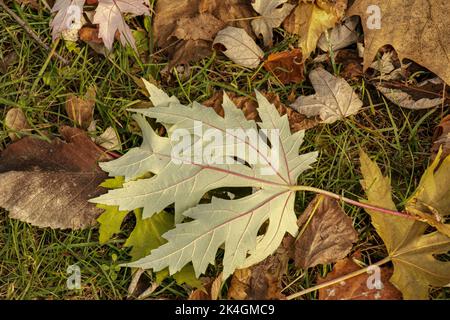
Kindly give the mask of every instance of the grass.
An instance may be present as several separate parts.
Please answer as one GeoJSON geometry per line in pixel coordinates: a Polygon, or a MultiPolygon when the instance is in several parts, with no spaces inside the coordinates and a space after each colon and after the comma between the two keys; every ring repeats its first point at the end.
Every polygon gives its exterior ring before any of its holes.
{"type": "MultiPolygon", "coordinates": [[[[71,52],[60,42],[56,51],[69,60],[70,64],[64,67],[58,60],[51,60],[44,66],[50,52],[37,45],[5,11],[0,11],[0,62],[13,53],[17,58],[0,77],[0,149],[5,148],[10,142],[3,120],[10,107],[21,107],[34,130],[34,135],[45,139],[47,132],[58,136],[58,128],[64,124],[72,125],[64,110],[64,103],[69,93],[84,94],[89,86],[96,85],[97,89],[95,116],[99,132],[111,126],[119,133],[124,151],[140,143],[139,131],[126,109],[138,106],[147,99],[132,77],[152,78],[161,82],[164,90],[179,97],[182,102],[203,101],[210,97],[215,90],[227,90],[243,95],[250,95],[254,89],[273,91],[279,94],[283,102],[287,102],[291,93],[308,94],[312,92],[309,84],[282,86],[262,68],[253,71],[239,67],[224,57],[213,55],[191,66],[187,76],[176,73],[169,79],[162,79],[160,73],[167,61],[161,53],[146,52],[148,57],[139,62],[131,51],[116,45],[113,55],[107,59],[95,53],[84,44],[79,44],[78,51],[71,52]]],[[[392,179],[395,202],[401,206],[417,185],[420,177],[429,163],[429,152],[434,128],[445,113],[440,108],[423,111],[413,111],[402,109],[385,101],[370,84],[358,82],[352,85],[363,94],[365,108],[356,116],[331,125],[321,125],[308,131],[301,152],[319,150],[318,163],[301,177],[301,183],[332,191],[356,199],[364,196],[359,183],[360,177],[358,155],[360,149],[366,150],[392,179]]],[[[115,272],[116,261],[128,260],[127,250],[122,248],[127,230],[104,246],[98,244],[98,230],[94,228],[82,231],[53,230],[37,228],[9,218],[6,211],[0,209],[0,299],[125,299],[132,274],[126,267],[115,272]],[[82,290],[67,290],[68,267],[74,263],[80,267],[82,278],[82,290]]],[[[345,210],[353,220],[360,237],[354,250],[360,250],[366,263],[375,262],[386,256],[385,248],[373,229],[367,214],[358,208],[346,205],[345,210]]],[[[322,266],[302,271],[290,266],[288,275],[283,279],[284,286],[289,286],[283,293],[288,295],[313,285],[316,279],[330,270],[330,266],[322,266]]],[[[48,12],[33,10],[8,1],[9,6],[47,43],[51,43],[48,12]]],[[[150,296],[161,298],[186,298],[190,288],[178,285],[169,278],[150,296]]],[[[278,38],[283,39],[270,52],[286,49],[297,40],[279,32],[278,38]]],[[[314,195],[297,193],[296,210],[300,214],[314,195]]],[[[433,290],[433,298],[450,298],[450,289],[433,290]]],[[[209,268],[210,275],[217,275],[220,269],[220,264],[209,268]]],[[[315,299],[316,293],[312,293],[304,298],[315,299]]]]}

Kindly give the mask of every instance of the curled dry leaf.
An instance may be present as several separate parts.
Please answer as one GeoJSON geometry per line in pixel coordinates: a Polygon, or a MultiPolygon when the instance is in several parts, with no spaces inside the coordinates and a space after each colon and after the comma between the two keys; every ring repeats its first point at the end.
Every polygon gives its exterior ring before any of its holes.
{"type": "Polygon", "coordinates": [[[79,32],[79,39],[88,43],[93,43],[100,44],[103,42],[101,38],[99,38],[99,30],[98,26],[94,27],[85,26],[81,28],[79,32]]]}
{"type": "Polygon", "coordinates": [[[79,128],[61,127],[61,133],[66,141],[55,138],[51,143],[31,137],[24,138],[8,146],[2,153],[0,159],[0,206],[8,210],[11,218],[18,219],[42,227],[79,229],[92,225],[97,217],[101,210],[88,202],[89,198],[102,194],[105,190],[98,185],[108,176],[96,165],[98,161],[110,160],[79,128]]]}
{"type": "Polygon", "coordinates": [[[284,84],[293,83],[301,83],[304,79],[304,66],[302,58],[302,54],[300,49],[294,49],[292,50],[279,52],[270,54],[264,64],[264,68],[268,71],[272,73],[280,82],[284,84]]]}
{"type": "Polygon", "coordinates": [[[68,116],[76,125],[84,129],[88,128],[93,120],[93,115],[95,102],[96,92],[94,87],[90,87],[87,91],[84,97],[79,97],[73,94],[69,95],[66,101],[65,109],[68,116]]]}
{"type": "Polygon", "coordinates": [[[297,267],[304,268],[314,267],[319,264],[325,264],[334,262],[345,257],[350,252],[354,242],[358,241],[358,235],[353,226],[351,218],[349,218],[336,200],[318,194],[310,203],[299,219],[298,224],[301,231],[295,242],[295,263],[297,267]]]}
{"type": "Polygon", "coordinates": [[[432,154],[431,159],[433,161],[438,153],[439,149],[442,148],[442,158],[444,159],[450,155],[450,115],[448,115],[442,119],[440,123],[436,129],[434,133],[433,140],[433,144],[431,150],[432,154]]]}
{"type": "Polygon", "coordinates": [[[263,35],[264,45],[267,46],[272,45],[273,41],[273,36],[272,29],[280,26],[283,21],[289,14],[295,6],[291,4],[287,3],[286,4],[287,0],[254,0],[252,3],[253,8],[261,15],[253,20],[252,20],[251,24],[256,35],[258,36],[263,35]]]}
{"type": "Polygon", "coordinates": [[[233,26],[243,28],[250,34],[252,34],[249,17],[253,17],[254,13],[248,0],[180,0],[176,1],[168,0],[158,0],[156,3],[153,27],[156,40],[158,47],[168,54],[170,59],[169,64],[170,70],[173,66],[184,64],[204,58],[211,54],[211,48],[212,42],[217,33],[226,26],[233,26]]]}
{"type": "MultiPolygon", "coordinates": [[[[402,300],[402,293],[396,289],[389,281],[389,279],[392,275],[392,269],[385,267],[381,267],[378,275],[366,273],[356,276],[319,290],[319,300],[402,300]],[[381,282],[377,285],[375,277],[379,275],[381,282]]],[[[319,284],[330,281],[360,269],[360,268],[350,257],[337,262],[334,267],[332,272],[328,273],[326,277],[318,281],[319,284]]]]}
{"type": "MultiPolygon", "coordinates": [[[[271,103],[275,106],[280,115],[284,115],[287,114],[291,131],[294,132],[310,129],[318,124],[319,120],[314,118],[310,119],[307,118],[291,108],[284,105],[277,94],[269,92],[271,93],[262,93],[268,100],[271,103]]],[[[260,120],[257,109],[257,102],[253,98],[239,96],[232,92],[226,92],[226,93],[237,108],[241,109],[248,120],[260,120]]],[[[212,107],[220,116],[224,117],[224,111],[222,107],[223,99],[223,91],[218,91],[209,99],[201,103],[208,107],[212,107]]]]}
{"type": "Polygon", "coordinates": [[[284,26],[288,32],[299,35],[300,39],[298,46],[302,49],[303,55],[303,59],[306,60],[316,48],[317,43],[322,33],[329,29],[334,27],[336,23],[343,17],[347,4],[347,0],[339,0],[335,1],[323,0],[318,0],[314,2],[300,2],[298,5],[285,21],[284,26]]]}
{"type": "Polygon", "coordinates": [[[121,146],[120,139],[114,128],[110,127],[108,127],[101,135],[95,138],[95,142],[100,146],[106,149],[111,151],[116,150],[121,150],[121,146]]]}
{"type": "Polygon", "coordinates": [[[29,131],[31,128],[25,115],[20,108],[11,108],[7,113],[4,121],[6,129],[10,131],[8,134],[11,140],[15,141],[21,138],[21,137],[25,131],[29,131]]]}
{"type": "Polygon", "coordinates": [[[363,76],[362,59],[358,54],[357,50],[346,49],[342,49],[337,52],[335,58],[335,64],[341,64],[340,76],[347,80],[354,80],[358,79],[363,76]]]}
{"type": "Polygon", "coordinates": [[[282,287],[282,278],[287,271],[290,249],[292,242],[290,237],[286,236],[280,246],[275,253],[259,263],[249,268],[239,269],[234,272],[228,292],[228,299],[243,300],[276,300],[283,299],[286,297],[281,293],[282,287]]]}
{"type": "Polygon", "coordinates": [[[201,277],[202,283],[202,288],[198,288],[192,291],[187,300],[217,300],[219,297],[222,284],[222,273],[215,278],[201,277]]]}
{"type": "Polygon", "coordinates": [[[216,49],[220,49],[224,48],[223,53],[234,62],[245,67],[252,68],[256,68],[262,60],[264,53],[247,33],[244,29],[232,27],[228,27],[218,32],[213,44],[216,49]]]}
{"type": "Polygon", "coordinates": [[[406,85],[400,82],[379,82],[375,83],[376,88],[389,100],[393,103],[401,107],[414,110],[427,109],[439,106],[446,104],[450,104],[450,91],[438,77],[430,80],[426,80],[416,85],[406,85]]]}
{"type": "Polygon", "coordinates": [[[316,94],[308,96],[300,96],[291,106],[300,113],[309,117],[318,115],[323,123],[332,123],[336,121],[355,114],[359,111],[363,104],[350,85],[343,79],[334,76],[322,68],[311,70],[309,77],[316,92],[316,94]]]}
{"type": "Polygon", "coordinates": [[[450,33],[444,30],[448,30],[448,17],[450,13],[450,2],[445,0],[430,1],[426,0],[405,1],[401,0],[357,0],[349,10],[348,15],[358,15],[368,23],[363,23],[365,48],[364,53],[364,71],[371,65],[380,47],[386,44],[392,45],[396,50],[401,61],[405,58],[410,59],[432,71],[440,77],[448,84],[450,84],[450,68],[444,66],[450,59],[450,33]]]}
{"type": "Polygon", "coordinates": [[[343,24],[340,24],[333,28],[328,30],[328,35],[327,33],[323,33],[318,42],[317,45],[322,51],[328,52],[331,48],[334,52],[341,49],[345,48],[357,42],[358,39],[358,35],[356,31],[356,28],[359,23],[359,17],[350,17],[343,22],[343,24]]]}

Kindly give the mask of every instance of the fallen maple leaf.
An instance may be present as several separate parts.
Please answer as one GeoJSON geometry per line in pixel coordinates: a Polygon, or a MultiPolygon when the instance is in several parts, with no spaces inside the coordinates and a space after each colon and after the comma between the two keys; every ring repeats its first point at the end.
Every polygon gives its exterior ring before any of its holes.
{"type": "MultiPolygon", "coordinates": [[[[297,154],[303,140],[304,132],[290,133],[287,116],[280,117],[275,108],[261,94],[255,93],[259,103],[258,113],[262,120],[257,126],[266,129],[277,129],[281,135],[277,138],[270,138],[272,148],[278,140],[281,146],[273,155],[277,158],[272,160],[262,155],[261,144],[246,139],[238,144],[245,143],[257,154],[261,154],[261,162],[247,166],[242,163],[254,163],[248,158],[251,154],[241,155],[244,161],[231,164],[204,163],[192,159],[180,164],[172,160],[172,147],[171,136],[176,128],[191,132],[201,122],[205,130],[212,128],[227,133],[238,124],[240,130],[257,130],[256,122],[246,120],[243,114],[228,98],[224,98],[225,118],[220,117],[211,109],[195,103],[190,107],[180,104],[175,97],[170,97],[150,83],[145,82],[154,108],[132,110],[170,126],[167,137],[158,136],[142,116],[135,116],[144,133],[143,147],[133,149],[121,158],[101,166],[113,176],[126,175],[128,181],[149,171],[155,174],[153,177],[125,183],[123,188],[115,190],[90,201],[108,205],[119,206],[119,210],[132,210],[143,207],[143,218],[149,218],[174,202],[176,227],[163,235],[167,243],[152,251],[150,255],[127,265],[159,271],[167,267],[172,275],[192,260],[197,277],[204,272],[209,264],[214,262],[217,250],[224,243],[225,249],[223,276],[227,278],[238,267],[246,267],[263,260],[277,249],[286,232],[295,235],[298,231],[294,209],[295,192],[289,187],[296,184],[298,176],[315,162],[317,153],[297,154]],[[225,186],[230,187],[257,187],[256,191],[248,196],[234,200],[213,198],[209,204],[197,204],[206,192],[225,186]],[[269,219],[265,234],[257,238],[260,227],[269,219]],[[279,168],[275,168],[275,160],[279,159],[279,168]],[[186,216],[192,221],[181,223],[186,216]],[[262,168],[267,168],[270,174],[265,174],[262,168]]],[[[234,154],[234,148],[225,148],[226,140],[215,147],[223,149],[227,158],[234,154]]]]}
{"type": "Polygon", "coordinates": [[[131,30],[124,20],[124,14],[128,13],[134,15],[150,15],[148,4],[148,0],[99,0],[93,19],[93,23],[99,25],[99,31],[98,35],[102,40],[108,50],[112,49],[113,44],[116,32],[119,31],[119,38],[123,46],[128,44],[137,51],[134,38],[131,30]]]}
{"type": "Polygon", "coordinates": [[[0,159],[0,206],[9,211],[9,216],[41,227],[80,229],[92,225],[101,211],[86,200],[104,193],[104,189],[97,186],[105,179],[106,175],[96,163],[110,158],[88,138],[84,132],[76,128],[62,127],[61,132],[65,140],[55,139],[50,143],[33,137],[26,137],[8,146],[2,153],[0,159]]]}
{"type": "Polygon", "coordinates": [[[256,68],[262,60],[264,53],[247,33],[244,29],[232,27],[228,27],[218,32],[212,45],[219,50],[222,46],[226,49],[221,51],[234,62],[245,67],[252,68],[256,68]]]}
{"type": "Polygon", "coordinates": [[[286,4],[287,0],[256,0],[252,2],[253,9],[261,15],[253,20],[252,20],[251,24],[255,33],[257,36],[262,35],[263,37],[265,47],[272,45],[273,41],[273,36],[272,29],[280,26],[283,21],[289,14],[295,6],[291,4],[287,3],[286,4]]]}
{"type": "MultiPolygon", "coordinates": [[[[376,286],[372,288],[367,287],[368,281],[371,276],[369,273],[363,274],[347,279],[336,284],[319,289],[319,300],[402,300],[402,294],[388,281],[392,274],[392,269],[387,267],[382,267],[379,270],[381,288],[377,289],[376,286]]],[[[318,281],[318,285],[341,277],[361,269],[351,258],[346,258],[339,261],[334,265],[332,272],[328,273],[326,277],[318,281]]]]}
{"type": "Polygon", "coordinates": [[[264,68],[268,71],[272,73],[280,82],[284,84],[293,83],[301,83],[304,79],[304,66],[302,58],[302,54],[300,49],[295,49],[288,51],[284,51],[270,54],[264,64],[264,68]]]}
{"type": "Polygon", "coordinates": [[[342,18],[347,6],[347,0],[338,0],[335,2],[324,0],[319,0],[315,2],[300,2],[298,5],[285,21],[283,25],[288,32],[299,35],[300,38],[298,46],[302,49],[303,59],[306,60],[316,48],[317,43],[323,32],[334,27],[337,22],[342,18]]]}
{"type": "Polygon", "coordinates": [[[352,224],[352,220],[350,219],[339,205],[338,201],[318,194],[311,202],[300,217],[298,223],[301,231],[295,242],[295,263],[297,267],[304,268],[314,267],[319,264],[326,264],[334,262],[345,257],[350,251],[353,245],[358,239],[358,235],[352,224]]]}
{"type": "Polygon", "coordinates": [[[316,94],[308,96],[301,96],[291,105],[296,111],[309,117],[319,115],[323,123],[331,123],[357,113],[363,105],[357,94],[353,90],[351,86],[343,79],[334,76],[322,68],[311,70],[309,77],[316,92],[316,94]]]}
{"type": "Polygon", "coordinates": [[[412,60],[430,70],[443,79],[446,83],[450,85],[450,68],[446,67],[450,61],[450,33],[445,31],[449,29],[447,22],[450,12],[450,2],[446,0],[416,0],[412,1],[396,0],[387,1],[381,0],[357,0],[349,10],[348,15],[359,15],[362,20],[365,47],[364,54],[364,71],[370,66],[380,48],[386,44],[392,45],[396,50],[401,61],[405,58],[412,60]],[[368,8],[376,8],[369,11],[368,8]]]}
{"type": "MultiPolygon", "coordinates": [[[[430,286],[444,286],[450,283],[450,263],[437,260],[435,255],[447,253],[450,249],[450,238],[437,231],[425,233],[428,227],[427,223],[386,214],[370,210],[366,210],[371,216],[373,225],[385,244],[391,260],[394,266],[394,273],[390,280],[403,294],[404,299],[428,299],[428,295],[430,286]]],[[[390,178],[383,176],[379,168],[365,153],[361,152],[360,159],[363,178],[361,182],[368,198],[367,202],[387,209],[396,210],[391,194],[390,178]]]]}

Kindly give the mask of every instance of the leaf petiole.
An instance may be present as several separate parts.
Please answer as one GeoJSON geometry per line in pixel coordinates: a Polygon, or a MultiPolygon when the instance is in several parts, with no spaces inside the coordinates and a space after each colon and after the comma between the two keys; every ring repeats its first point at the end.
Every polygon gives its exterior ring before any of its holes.
{"type": "Polygon", "coordinates": [[[298,191],[308,191],[324,195],[337,200],[345,202],[349,204],[357,206],[362,208],[371,210],[404,218],[412,220],[419,220],[419,218],[411,215],[405,212],[400,212],[372,205],[347,198],[341,195],[336,194],[328,191],[313,187],[307,186],[298,185],[296,186],[291,186],[289,190],[298,191]]]}

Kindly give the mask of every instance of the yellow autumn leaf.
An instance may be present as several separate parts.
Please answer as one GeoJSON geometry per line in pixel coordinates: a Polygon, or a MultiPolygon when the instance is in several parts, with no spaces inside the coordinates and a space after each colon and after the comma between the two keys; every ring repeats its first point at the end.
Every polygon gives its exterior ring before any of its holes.
{"type": "Polygon", "coordinates": [[[450,237],[450,224],[445,224],[445,218],[450,215],[450,156],[448,156],[441,162],[442,150],[440,150],[433,162],[424,173],[416,190],[412,196],[408,201],[406,205],[406,210],[412,214],[416,215],[423,219],[442,233],[450,237]]]}
{"type": "MultiPolygon", "coordinates": [[[[382,213],[371,210],[367,210],[371,217],[373,225],[385,244],[391,260],[394,266],[394,273],[390,280],[402,293],[404,299],[427,299],[430,286],[442,287],[450,283],[450,263],[437,260],[434,255],[447,253],[450,249],[450,238],[437,231],[425,234],[428,224],[423,222],[382,213]]],[[[361,152],[360,159],[363,178],[361,182],[368,198],[366,202],[377,206],[395,210],[395,206],[391,194],[390,178],[383,176],[377,164],[369,159],[366,153],[361,152]]]]}

